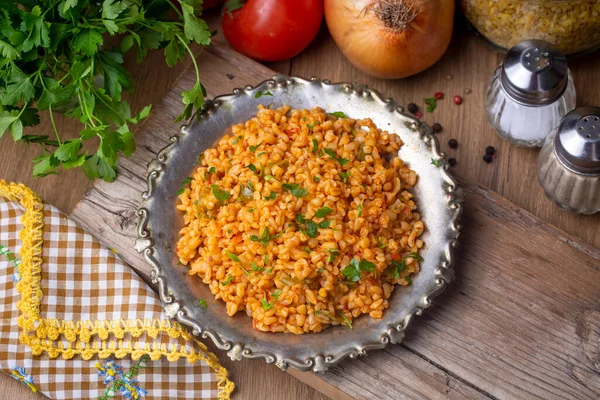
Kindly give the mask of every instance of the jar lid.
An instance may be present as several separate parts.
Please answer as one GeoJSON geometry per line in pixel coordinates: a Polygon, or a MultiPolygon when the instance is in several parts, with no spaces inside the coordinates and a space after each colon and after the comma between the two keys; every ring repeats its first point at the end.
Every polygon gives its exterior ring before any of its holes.
{"type": "Polygon", "coordinates": [[[579,107],[568,113],[562,120],[555,139],[555,146],[557,154],[563,163],[570,169],[577,173],[588,174],[596,174],[600,173],[600,107],[579,107]]]}
{"type": "Polygon", "coordinates": [[[504,59],[501,78],[503,88],[512,99],[524,105],[538,106],[553,102],[562,95],[567,85],[568,75],[568,69],[566,57],[551,43],[541,40],[526,40],[516,45],[509,50],[504,59]]]}

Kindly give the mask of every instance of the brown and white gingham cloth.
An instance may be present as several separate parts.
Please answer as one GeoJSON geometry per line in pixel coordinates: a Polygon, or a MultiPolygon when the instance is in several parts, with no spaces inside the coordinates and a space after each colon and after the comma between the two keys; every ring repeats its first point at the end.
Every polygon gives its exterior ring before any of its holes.
{"type": "Polygon", "coordinates": [[[130,398],[169,399],[228,398],[234,386],[226,377],[227,371],[220,367],[217,358],[180,327],[167,319],[156,295],[119,257],[77,226],[54,207],[38,203],[38,214],[43,221],[32,221],[31,212],[24,227],[22,217],[34,203],[21,201],[31,191],[20,185],[7,184],[0,180],[0,369],[34,390],[56,399],[130,398]],[[30,244],[31,234],[27,229],[42,230],[41,271],[30,271],[23,243],[30,244]],[[27,288],[38,285],[41,290],[41,298],[27,288]],[[33,320],[28,331],[27,317],[33,320]]]}

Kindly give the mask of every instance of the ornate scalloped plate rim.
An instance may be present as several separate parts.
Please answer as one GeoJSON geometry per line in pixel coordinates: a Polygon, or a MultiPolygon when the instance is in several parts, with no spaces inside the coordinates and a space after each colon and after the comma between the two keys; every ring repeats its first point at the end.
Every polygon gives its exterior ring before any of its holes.
{"type": "Polygon", "coordinates": [[[149,212],[146,206],[154,194],[157,180],[166,167],[168,156],[178,142],[180,135],[185,135],[189,125],[182,125],[178,134],[170,138],[170,143],[159,152],[156,158],[148,164],[147,191],[142,194],[142,201],[137,212],[139,219],[135,249],[143,255],[152,268],[151,280],[163,303],[166,314],[183,325],[192,329],[193,334],[204,339],[210,338],[218,348],[226,351],[231,360],[254,359],[262,358],[268,363],[274,363],[283,370],[292,367],[302,371],[322,372],[346,358],[354,358],[370,350],[381,349],[390,343],[397,344],[402,342],[406,330],[416,315],[421,315],[424,310],[432,305],[432,300],[444,291],[454,277],[453,263],[454,254],[461,228],[458,222],[462,213],[462,193],[455,180],[448,172],[449,164],[444,160],[445,155],[439,151],[439,142],[428,125],[403,113],[403,107],[399,106],[390,98],[383,98],[379,92],[359,83],[332,83],[328,80],[320,80],[314,77],[309,81],[301,78],[276,75],[271,79],[266,80],[254,87],[249,85],[243,89],[234,89],[233,93],[221,95],[206,101],[198,116],[193,117],[190,124],[197,118],[208,118],[222,104],[224,99],[234,99],[244,92],[248,95],[282,86],[288,87],[297,84],[319,83],[323,85],[339,86],[345,91],[372,98],[386,107],[413,121],[409,128],[414,132],[418,132],[420,139],[430,148],[431,154],[439,160],[441,173],[444,184],[442,189],[447,196],[447,207],[452,214],[447,233],[448,238],[443,252],[445,260],[441,261],[435,271],[435,287],[431,292],[422,294],[422,306],[417,306],[400,321],[388,325],[387,329],[380,334],[378,342],[369,342],[350,347],[340,353],[327,355],[319,354],[302,360],[295,358],[285,358],[266,351],[255,351],[243,343],[230,341],[223,335],[210,329],[205,329],[189,317],[162,274],[161,268],[154,256],[154,242],[149,228],[149,212]]]}

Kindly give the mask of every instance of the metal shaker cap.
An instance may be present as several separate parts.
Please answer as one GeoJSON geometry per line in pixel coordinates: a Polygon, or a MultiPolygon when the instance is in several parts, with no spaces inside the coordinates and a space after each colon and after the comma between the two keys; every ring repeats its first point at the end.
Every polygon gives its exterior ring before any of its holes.
{"type": "Polygon", "coordinates": [[[568,113],[562,120],[555,138],[555,146],[558,157],[562,163],[574,172],[582,174],[600,174],[600,107],[579,107],[568,113]]]}
{"type": "Polygon", "coordinates": [[[516,45],[509,50],[504,59],[501,77],[502,86],[509,96],[518,103],[531,106],[538,106],[551,103],[559,98],[563,94],[568,82],[568,69],[566,57],[554,46],[550,43],[542,40],[526,40],[516,45]]]}

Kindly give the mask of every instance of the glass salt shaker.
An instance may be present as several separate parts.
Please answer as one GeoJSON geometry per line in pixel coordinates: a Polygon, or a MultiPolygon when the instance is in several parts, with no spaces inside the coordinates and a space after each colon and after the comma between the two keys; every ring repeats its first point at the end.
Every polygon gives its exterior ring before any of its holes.
{"type": "Polygon", "coordinates": [[[547,196],[561,207],[573,212],[585,214],[592,214],[600,211],[600,107],[579,107],[569,113],[565,116],[556,130],[549,135],[540,153],[539,160],[538,181],[543,188],[547,196]]]}
{"type": "Polygon", "coordinates": [[[575,108],[576,92],[565,56],[551,44],[542,40],[525,40],[509,50],[502,64],[497,67],[487,90],[485,103],[488,119],[500,137],[522,147],[541,147],[545,139],[558,125],[562,117],[575,108]]]}

